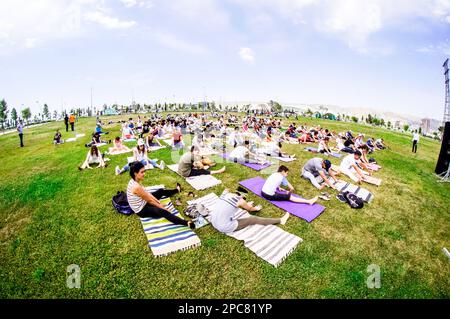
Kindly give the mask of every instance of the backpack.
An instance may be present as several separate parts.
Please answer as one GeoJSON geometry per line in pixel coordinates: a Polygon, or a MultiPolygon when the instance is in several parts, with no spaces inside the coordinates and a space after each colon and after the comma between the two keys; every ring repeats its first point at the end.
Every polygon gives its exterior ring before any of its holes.
{"type": "Polygon", "coordinates": [[[364,203],[362,199],[357,196],[353,193],[349,192],[345,192],[341,194],[343,195],[344,199],[345,198],[347,203],[349,204],[351,208],[358,209],[360,209],[364,207],[364,203]]]}
{"type": "Polygon", "coordinates": [[[112,204],[114,208],[115,208],[117,212],[126,215],[130,215],[134,214],[134,212],[129,205],[127,198],[127,194],[122,191],[118,191],[117,194],[112,197],[112,204]]]}

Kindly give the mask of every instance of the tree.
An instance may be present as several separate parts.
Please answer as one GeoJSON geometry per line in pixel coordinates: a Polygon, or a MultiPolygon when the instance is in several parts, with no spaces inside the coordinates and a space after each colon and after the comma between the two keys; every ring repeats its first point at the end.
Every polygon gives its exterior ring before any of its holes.
{"type": "Polygon", "coordinates": [[[440,126],[438,129],[439,132],[442,133],[443,133],[444,129],[444,126],[440,126]]]}
{"type": "Polygon", "coordinates": [[[371,114],[369,114],[366,119],[366,121],[368,124],[372,124],[373,122],[373,116],[372,118],[371,114]]]}
{"type": "Polygon", "coordinates": [[[392,125],[390,121],[387,122],[387,127],[390,128],[391,128],[392,125]]]}
{"type": "Polygon", "coordinates": [[[6,120],[8,111],[7,108],[7,104],[5,100],[4,99],[0,101],[0,121],[2,124],[2,129],[4,129],[4,123],[6,120]]]}
{"type": "Polygon", "coordinates": [[[14,107],[11,112],[11,118],[13,122],[14,126],[18,125],[17,124],[17,120],[18,116],[17,111],[14,107]]]}
{"type": "Polygon", "coordinates": [[[47,104],[44,104],[43,112],[43,116],[48,119],[50,112],[49,114],[49,109],[47,104]]]}
{"type": "Polygon", "coordinates": [[[384,119],[381,119],[380,121],[380,125],[383,126],[385,126],[385,122],[384,119]]]}
{"type": "Polygon", "coordinates": [[[58,113],[56,109],[53,114],[53,118],[56,120],[58,116],[58,113]]]}
{"type": "Polygon", "coordinates": [[[422,128],[420,126],[419,129],[418,133],[421,134],[422,134],[422,128]]]}
{"type": "Polygon", "coordinates": [[[29,107],[28,107],[23,110],[22,111],[22,118],[28,122],[28,121],[31,117],[31,112],[29,107]]]}
{"type": "Polygon", "coordinates": [[[353,122],[357,123],[358,122],[358,118],[354,116],[351,117],[351,118],[353,122]]]}
{"type": "Polygon", "coordinates": [[[407,124],[406,123],[403,127],[403,128],[406,133],[409,129],[409,125],[407,124]]]}

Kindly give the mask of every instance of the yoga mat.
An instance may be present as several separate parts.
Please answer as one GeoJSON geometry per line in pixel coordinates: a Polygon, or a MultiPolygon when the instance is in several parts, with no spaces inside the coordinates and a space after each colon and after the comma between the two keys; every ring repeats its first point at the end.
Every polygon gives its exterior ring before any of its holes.
{"type": "MultiPolygon", "coordinates": [[[[312,205],[300,203],[296,203],[289,201],[269,201],[274,205],[298,217],[310,222],[319,216],[325,209],[325,207],[319,204],[314,204],[312,205]]],[[[261,190],[266,180],[258,176],[253,178],[249,179],[239,182],[239,184],[243,186],[257,195],[262,198],[261,190]]],[[[301,198],[300,196],[293,194],[293,195],[301,198]]]]}
{"type": "Polygon", "coordinates": [[[173,144],[173,140],[171,139],[165,139],[162,141],[169,145],[172,145],[173,144]]]}
{"type": "Polygon", "coordinates": [[[111,152],[111,149],[113,148],[109,148],[108,153],[110,155],[118,155],[127,153],[132,152],[132,149],[126,150],[117,151],[111,152]]]}
{"type": "Polygon", "coordinates": [[[353,193],[364,201],[368,203],[369,203],[373,200],[374,196],[373,194],[366,189],[350,183],[340,180],[337,181],[339,182],[332,182],[335,187],[336,187],[338,191],[343,192],[348,191],[352,193],[353,193]]]}
{"type": "Polygon", "coordinates": [[[378,165],[374,163],[368,163],[370,164],[366,164],[370,169],[374,171],[379,171],[377,170],[381,169],[381,166],[378,165]]]}
{"type": "MultiPolygon", "coordinates": [[[[279,266],[295,249],[300,242],[304,241],[299,237],[289,233],[280,228],[275,225],[250,225],[241,230],[230,233],[226,235],[236,239],[244,241],[244,245],[259,257],[275,267],[279,266]]],[[[209,211],[213,210],[219,197],[215,194],[211,193],[196,200],[188,201],[188,204],[195,204],[199,203],[204,205],[209,211]]],[[[249,217],[250,215],[246,210],[239,209],[234,219],[237,219],[249,217]]]]}
{"type": "Polygon", "coordinates": [[[86,135],[84,134],[75,134],[77,135],[74,137],[78,138],[83,137],[86,135]]]}
{"type": "Polygon", "coordinates": [[[76,138],[69,138],[64,141],[66,142],[71,142],[76,141],[76,138]]]}
{"type": "Polygon", "coordinates": [[[367,176],[368,175],[364,176],[364,177],[363,181],[368,183],[371,184],[378,186],[380,186],[382,181],[381,179],[376,178],[372,176],[367,176]]]}
{"type": "MultiPolygon", "coordinates": [[[[164,218],[155,219],[151,218],[140,218],[142,226],[147,238],[149,247],[155,257],[167,256],[171,253],[181,250],[185,250],[196,247],[201,245],[199,237],[187,226],[173,224],[164,218]]],[[[178,217],[183,218],[176,208],[173,205],[169,197],[159,201],[173,214],[178,217]]]]}
{"type": "MultiPolygon", "coordinates": [[[[249,163],[241,163],[237,162],[237,164],[240,164],[255,170],[258,171],[259,171],[268,167],[272,165],[272,163],[265,163],[264,165],[249,163]]],[[[236,163],[234,161],[229,159],[229,154],[219,153],[218,155],[227,160],[230,162],[236,163]]]]}
{"type": "MultiPolygon", "coordinates": [[[[185,178],[186,182],[190,184],[194,189],[198,190],[202,190],[213,187],[222,183],[222,181],[218,179],[211,175],[199,175],[201,176],[197,176],[189,177],[185,178]]],[[[178,164],[174,164],[166,166],[173,171],[179,175],[178,170],[178,164]]],[[[180,175],[180,176],[184,178],[184,177],[180,175]]]]}
{"type": "Polygon", "coordinates": [[[148,151],[156,151],[160,149],[164,149],[168,146],[150,146],[148,149],[148,151]]]}
{"type": "Polygon", "coordinates": [[[271,157],[274,159],[284,162],[291,162],[296,160],[296,158],[292,158],[280,157],[271,157]]]}
{"type": "MultiPolygon", "coordinates": [[[[306,147],[305,150],[311,152],[315,153],[320,154],[326,155],[328,153],[319,153],[317,150],[319,149],[312,147],[306,147]]],[[[338,158],[339,158],[343,155],[339,154],[341,153],[331,152],[331,156],[338,158]]]]}

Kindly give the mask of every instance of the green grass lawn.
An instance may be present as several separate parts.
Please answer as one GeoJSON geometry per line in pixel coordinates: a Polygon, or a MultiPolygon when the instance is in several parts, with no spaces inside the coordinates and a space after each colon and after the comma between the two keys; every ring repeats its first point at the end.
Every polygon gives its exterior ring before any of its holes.
{"type": "MultiPolygon", "coordinates": [[[[385,139],[390,149],[373,154],[383,168],[374,175],[383,179],[381,187],[364,184],[375,196],[374,201],[360,210],[354,210],[334,199],[322,203],[327,209],[312,224],[292,216],[282,228],[299,236],[304,240],[277,269],[260,259],[238,241],[222,234],[207,226],[196,231],[202,242],[201,247],[159,258],[153,258],[138,217],[121,215],[112,210],[111,197],[119,190],[125,190],[130,175],[114,176],[114,166],[125,164],[128,154],[110,157],[109,168],[78,171],[77,167],[85,158],[88,149],[84,146],[95,126],[95,118],[81,118],[76,126],[77,133],[85,133],[86,137],[56,147],[51,143],[55,130],[65,126],[60,121],[24,130],[25,149],[20,148],[17,134],[0,135],[0,152],[2,156],[0,173],[0,298],[450,298],[450,262],[441,251],[442,247],[450,247],[450,184],[438,183],[434,170],[440,146],[439,142],[421,138],[417,154],[411,154],[411,136],[355,124],[302,118],[299,123],[317,123],[332,130],[341,131],[349,129],[385,139]],[[67,289],[67,265],[78,264],[81,270],[81,289],[67,289]],[[370,264],[380,265],[381,273],[381,289],[369,289],[366,284],[370,264]]],[[[319,192],[299,175],[301,167],[314,154],[303,151],[302,145],[284,145],[284,150],[297,155],[298,160],[287,165],[290,169],[290,181],[301,195],[310,198],[319,192]]],[[[264,171],[257,172],[237,164],[226,163],[227,173],[218,176],[224,184],[196,194],[204,195],[212,191],[219,193],[226,187],[235,188],[238,181],[259,175],[266,176],[264,171]]],[[[183,203],[187,200],[187,192],[193,189],[172,171],[153,169],[146,174],[146,184],[164,184],[169,188],[179,181],[184,187],[183,203]]],[[[282,216],[282,211],[250,193],[249,199],[264,206],[259,216],[282,216]]],[[[151,154],[152,158],[163,159],[169,164],[176,160],[168,148],[151,154]]],[[[104,127],[111,132],[109,139],[119,134],[119,124],[104,127]]],[[[75,134],[63,132],[64,140],[75,134]]],[[[340,160],[332,158],[332,162],[337,165],[340,160]]],[[[294,120],[283,120],[287,125],[294,120]]]]}

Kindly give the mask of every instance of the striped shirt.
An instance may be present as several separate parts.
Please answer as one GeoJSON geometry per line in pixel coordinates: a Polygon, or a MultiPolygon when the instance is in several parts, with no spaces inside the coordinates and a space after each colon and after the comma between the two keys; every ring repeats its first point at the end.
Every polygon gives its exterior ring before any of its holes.
{"type": "Polygon", "coordinates": [[[131,208],[135,213],[139,213],[147,203],[146,201],[139,196],[134,194],[132,189],[139,185],[137,182],[132,179],[130,179],[130,180],[127,187],[127,199],[129,204],[131,208]]]}

